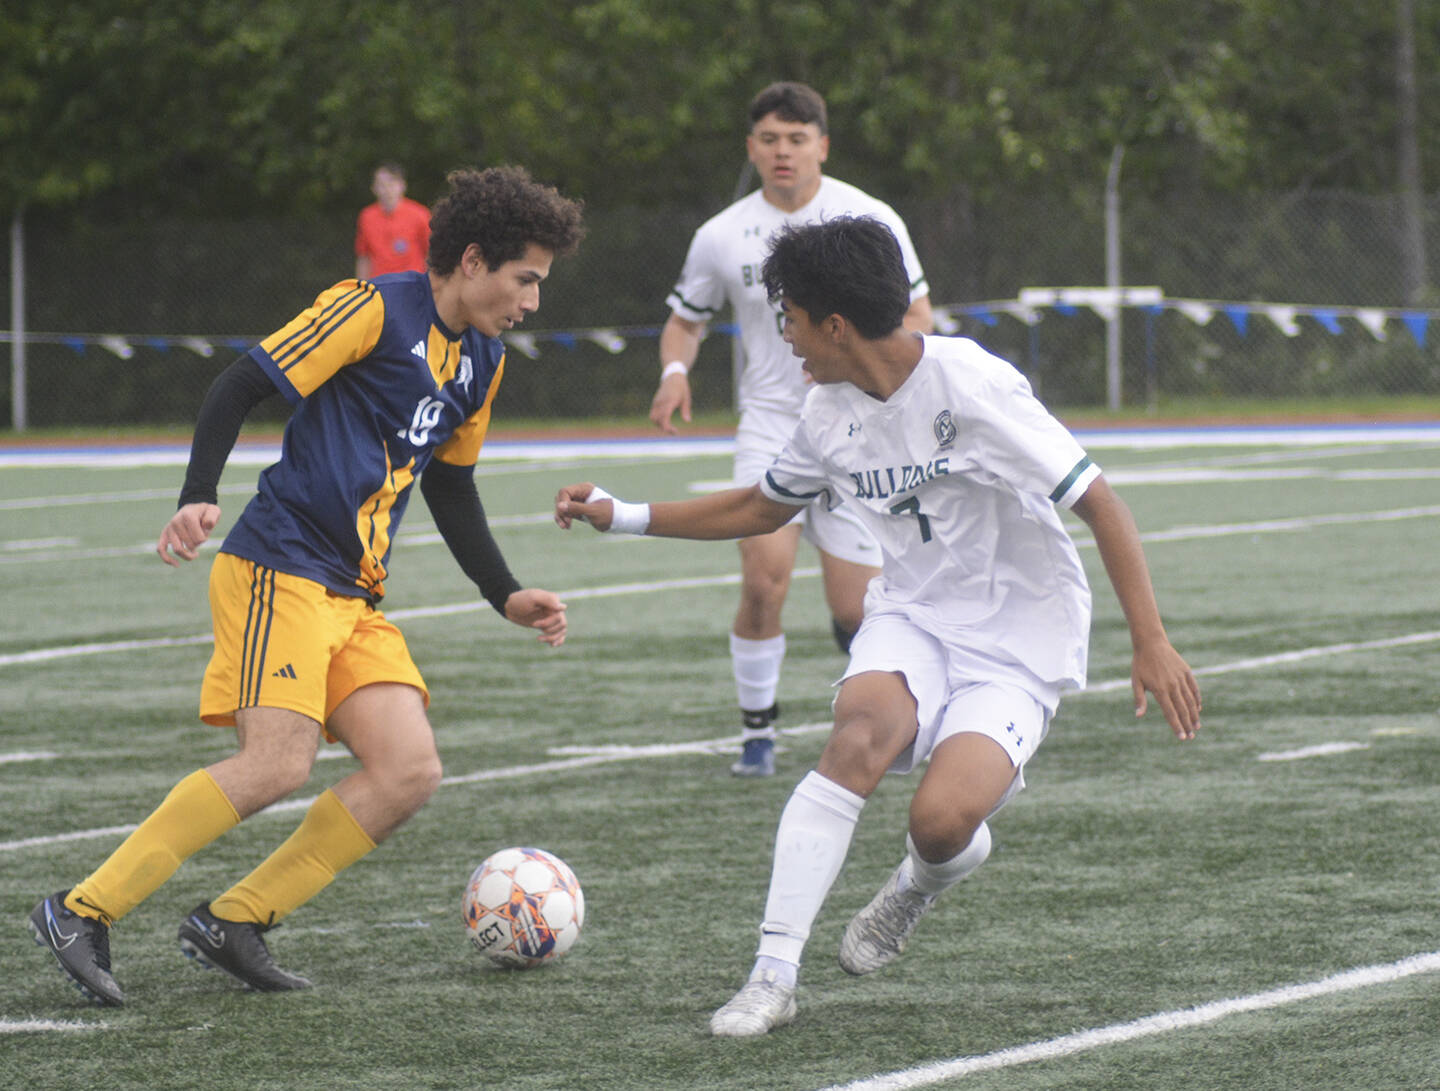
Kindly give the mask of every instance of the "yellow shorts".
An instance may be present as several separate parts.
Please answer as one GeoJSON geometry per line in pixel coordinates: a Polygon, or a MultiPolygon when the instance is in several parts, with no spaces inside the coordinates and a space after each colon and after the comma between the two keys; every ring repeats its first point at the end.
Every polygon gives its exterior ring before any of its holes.
{"type": "Polygon", "coordinates": [[[362,686],[383,682],[405,683],[419,689],[428,708],[429,693],[399,630],[365,599],[338,595],[312,580],[285,574],[231,554],[219,553],[211,570],[209,589],[215,644],[202,684],[200,719],[215,726],[234,726],[236,709],[273,706],[301,713],[323,725],[345,698],[362,686]]]}

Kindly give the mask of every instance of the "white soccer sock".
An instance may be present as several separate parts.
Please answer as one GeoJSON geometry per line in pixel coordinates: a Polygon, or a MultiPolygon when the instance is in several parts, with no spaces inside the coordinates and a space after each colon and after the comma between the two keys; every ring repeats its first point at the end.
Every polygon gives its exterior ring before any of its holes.
{"type": "Polygon", "coordinates": [[[735,681],[739,706],[744,711],[768,710],[775,704],[782,664],[786,649],[784,634],[761,640],[743,638],[730,633],[730,644],[733,677],[735,681]]]}
{"type": "Polygon", "coordinates": [[[758,956],[752,969],[752,977],[770,974],[776,981],[794,987],[798,979],[798,966],[794,963],[770,956],[758,956]]]}
{"type": "Polygon", "coordinates": [[[776,836],[772,873],[758,954],[798,965],[812,925],[845,860],[853,833],[865,799],[812,770],[795,788],[781,816],[776,836]]]}
{"type": "Polygon", "coordinates": [[[963,879],[979,867],[989,855],[992,843],[988,823],[982,822],[975,832],[966,848],[950,860],[937,863],[927,862],[919,856],[912,838],[907,832],[907,857],[902,863],[900,889],[914,888],[922,893],[933,897],[963,879]]]}

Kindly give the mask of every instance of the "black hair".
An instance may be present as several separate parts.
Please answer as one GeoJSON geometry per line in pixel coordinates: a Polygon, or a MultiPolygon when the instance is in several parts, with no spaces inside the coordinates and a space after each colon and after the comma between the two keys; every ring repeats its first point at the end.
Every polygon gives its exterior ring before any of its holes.
{"type": "Polygon", "coordinates": [[[816,223],[785,226],[770,239],[771,250],[762,267],[762,281],[771,300],[783,296],[806,312],[812,322],[819,322],[834,313],[843,316],[865,339],[874,340],[887,336],[900,326],[910,303],[910,283],[900,246],[889,226],[869,216],[842,216],[816,223]]]}
{"type": "Polygon", "coordinates": [[[558,255],[573,253],[583,237],[582,202],[561,196],[555,188],[535,182],[523,167],[507,166],[475,170],[453,170],[446,178],[452,190],[432,208],[429,266],[442,277],[454,271],[469,244],[477,244],[491,272],[523,256],[528,245],[534,243],[558,255]]]}

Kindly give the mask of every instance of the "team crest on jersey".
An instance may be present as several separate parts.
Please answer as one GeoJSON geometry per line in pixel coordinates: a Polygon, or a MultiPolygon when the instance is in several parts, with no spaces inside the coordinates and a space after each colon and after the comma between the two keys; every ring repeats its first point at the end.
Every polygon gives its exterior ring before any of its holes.
{"type": "Polygon", "coordinates": [[[456,381],[460,386],[468,388],[473,378],[473,366],[471,358],[466,354],[461,353],[460,360],[456,381]]]}
{"type": "Polygon", "coordinates": [[[938,443],[942,448],[951,446],[957,437],[957,429],[950,411],[946,409],[941,411],[933,421],[933,432],[938,443]]]}

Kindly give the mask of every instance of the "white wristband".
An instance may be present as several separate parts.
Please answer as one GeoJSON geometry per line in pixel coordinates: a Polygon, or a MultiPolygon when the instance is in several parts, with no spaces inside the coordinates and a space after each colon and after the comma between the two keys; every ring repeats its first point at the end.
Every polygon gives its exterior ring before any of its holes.
{"type": "Polygon", "coordinates": [[[592,485],[592,489],[585,500],[586,504],[608,499],[612,502],[612,516],[610,532],[642,535],[648,527],[650,519],[650,505],[646,503],[635,504],[621,501],[598,485],[592,485]]]}
{"type": "Polygon", "coordinates": [[[651,515],[650,505],[646,503],[627,503],[611,496],[613,510],[610,532],[638,535],[643,535],[648,527],[651,515]]]}
{"type": "Polygon", "coordinates": [[[678,374],[688,376],[689,367],[683,362],[676,360],[668,363],[663,367],[661,376],[662,382],[672,375],[678,374]]]}

